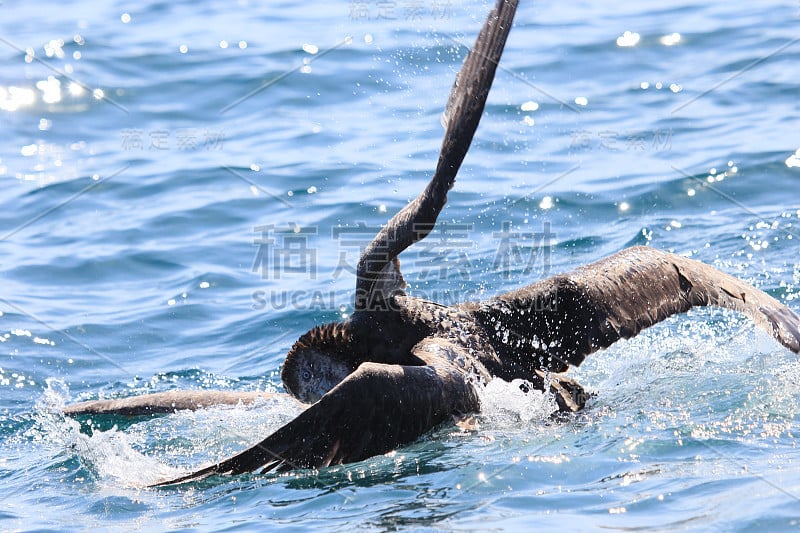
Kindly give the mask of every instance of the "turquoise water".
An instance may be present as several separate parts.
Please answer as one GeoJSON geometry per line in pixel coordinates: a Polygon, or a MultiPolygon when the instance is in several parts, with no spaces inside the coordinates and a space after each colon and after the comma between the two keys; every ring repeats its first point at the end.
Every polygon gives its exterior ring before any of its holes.
{"type": "MultiPolygon", "coordinates": [[[[293,529],[590,530],[796,530],[800,525],[800,362],[739,315],[703,310],[673,319],[591,358],[572,374],[596,394],[584,412],[560,421],[550,421],[551,400],[497,381],[482,392],[485,410],[473,432],[451,426],[387,456],[315,473],[237,477],[159,491],[140,487],[161,475],[226,456],[255,442],[298,413],[293,404],[278,399],[249,408],[222,408],[143,421],[95,420],[93,430],[57,414],[65,402],[177,389],[281,390],[279,371],[285,350],[308,328],[351,312],[354,264],[364,239],[424,186],[434,165],[441,134],[438,119],[454,76],[489,7],[482,2],[293,3],[290,2],[3,3],[0,7],[1,229],[0,347],[0,530],[144,529],[245,530],[266,527],[293,529]]],[[[481,126],[441,219],[448,227],[401,257],[413,294],[449,303],[488,296],[591,261],[630,245],[644,244],[689,255],[749,281],[800,312],[800,178],[799,133],[800,4],[790,0],[741,3],[717,1],[654,4],[635,2],[522,3],[481,126]],[[504,227],[530,238],[504,248],[504,227]]]]}

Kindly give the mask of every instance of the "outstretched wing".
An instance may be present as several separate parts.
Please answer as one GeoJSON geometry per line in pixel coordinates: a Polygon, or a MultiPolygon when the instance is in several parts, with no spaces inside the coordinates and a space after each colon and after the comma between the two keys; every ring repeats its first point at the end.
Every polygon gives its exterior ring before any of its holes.
{"type": "Polygon", "coordinates": [[[422,366],[407,366],[363,363],[357,370],[296,418],[259,443],[231,458],[182,477],[157,484],[167,485],[203,479],[212,475],[276,470],[281,471],[303,468],[314,468],[357,461],[393,450],[398,446],[412,441],[452,416],[477,411],[479,407],[477,395],[463,372],[435,352],[415,350],[415,354],[429,364],[422,366]]]}
{"type": "Polygon", "coordinates": [[[134,416],[150,415],[170,413],[180,410],[195,410],[216,405],[225,405],[250,404],[259,399],[269,399],[275,396],[275,393],[258,392],[184,390],[186,391],[169,391],[125,398],[109,400],[98,400],[82,402],[66,406],[63,411],[66,415],[72,416],[87,415],[111,415],[134,416]]]}
{"type": "Polygon", "coordinates": [[[391,219],[365,250],[358,262],[355,310],[364,310],[369,306],[376,291],[388,295],[393,288],[403,288],[401,276],[395,258],[410,245],[426,236],[432,229],[440,212],[447,200],[447,193],[453,185],[456,175],[467,152],[481,117],[485,104],[513,19],[517,5],[517,0],[498,0],[496,6],[489,14],[474,45],[457,76],[449,97],[442,121],[446,129],[436,170],[425,190],[391,219]]]}
{"type": "Polygon", "coordinates": [[[590,354],[623,338],[633,337],[641,331],[675,314],[684,312],[695,306],[717,306],[742,312],[786,347],[796,353],[800,353],[800,316],[770,296],[746,283],[703,263],[648,247],[633,247],[569,273],[503,295],[492,300],[479,312],[484,314],[484,320],[490,320],[493,315],[511,317],[502,320],[515,342],[525,344],[529,342],[540,350],[542,368],[563,372],[569,364],[578,365],[590,354]]]}

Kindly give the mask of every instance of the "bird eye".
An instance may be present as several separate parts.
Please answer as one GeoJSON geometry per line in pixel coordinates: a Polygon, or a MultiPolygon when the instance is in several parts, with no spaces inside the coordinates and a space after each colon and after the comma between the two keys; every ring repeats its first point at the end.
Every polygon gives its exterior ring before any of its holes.
{"type": "Polygon", "coordinates": [[[311,372],[308,370],[306,369],[302,371],[301,376],[304,381],[309,381],[311,378],[311,372]]]}

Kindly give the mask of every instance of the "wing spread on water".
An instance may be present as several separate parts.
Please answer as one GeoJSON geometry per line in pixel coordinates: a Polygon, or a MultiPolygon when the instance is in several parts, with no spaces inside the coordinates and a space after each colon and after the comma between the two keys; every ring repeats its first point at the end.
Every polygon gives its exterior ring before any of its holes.
{"type": "Polygon", "coordinates": [[[623,338],[631,338],[643,330],[675,314],[685,312],[695,306],[718,306],[743,313],[783,345],[796,353],[800,352],[800,316],[770,296],[746,283],[703,263],[652,248],[639,246],[630,248],[573,271],[506,294],[489,301],[487,309],[500,306],[534,311],[529,313],[509,312],[506,327],[521,337],[532,331],[538,332],[548,360],[540,361],[542,367],[562,373],[570,365],[578,365],[590,354],[623,338]]]}
{"type": "Polygon", "coordinates": [[[73,416],[90,415],[106,415],[139,416],[171,413],[182,410],[194,410],[217,405],[226,405],[251,404],[260,399],[269,399],[274,397],[275,393],[257,392],[187,390],[185,391],[169,391],[125,398],[105,400],[98,400],[76,403],[65,407],[63,411],[67,415],[73,416]]]}
{"type": "Polygon", "coordinates": [[[178,478],[165,481],[155,486],[181,483],[198,480],[214,475],[229,475],[257,471],[282,471],[304,468],[316,468],[357,461],[388,452],[403,444],[409,443],[443,422],[450,421],[452,417],[477,411],[479,407],[477,394],[462,370],[441,355],[441,349],[452,349],[446,341],[435,340],[435,345],[422,341],[413,353],[428,364],[420,366],[409,366],[363,363],[357,370],[296,418],[260,442],[231,458],[178,478]]]}

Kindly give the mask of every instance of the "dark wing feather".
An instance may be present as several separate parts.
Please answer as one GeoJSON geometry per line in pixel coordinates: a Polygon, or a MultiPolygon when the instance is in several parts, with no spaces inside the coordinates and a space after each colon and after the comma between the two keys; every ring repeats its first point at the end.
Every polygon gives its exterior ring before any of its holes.
{"type": "Polygon", "coordinates": [[[453,415],[477,411],[479,406],[476,393],[461,371],[444,358],[419,352],[419,357],[427,360],[427,366],[407,366],[364,363],[352,374],[296,418],[259,443],[231,458],[182,477],[160,483],[166,485],[198,480],[214,475],[226,475],[257,471],[283,471],[302,468],[314,468],[357,461],[393,450],[398,446],[412,441],[453,415]]]}
{"type": "Polygon", "coordinates": [[[126,398],[109,400],[99,400],[76,403],[65,407],[63,411],[66,415],[72,416],[87,415],[112,415],[135,416],[170,413],[179,410],[194,410],[215,405],[236,405],[240,403],[249,404],[259,399],[268,399],[274,397],[274,393],[257,392],[214,391],[189,390],[185,391],[170,391],[126,398]]]}
{"type": "Polygon", "coordinates": [[[451,91],[443,118],[446,129],[436,170],[425,190],[391,219],[365,250],[357,264],[356,311],[366,309],[372,301],[376,292],[385,291],[392,288],[391,283],[380,282],[383,277],[392,280],[399,276],[399,266],[392,261],[410,245],[426,236],[432,229],[440,212],[447,200],[447,193],[453,185],[456,175],[467,152],[481,117],[485,104],[513,19],[517,5],[517,0],[498,0],[496,7],[490,12],[473,48],[469,53],[458,75],[451,91]]]}
{"type": "Polygon", "coordinates": [[[494,299],[480,313],[511,317],[503,322],[516,339],[524,342],[537,333],[536,345],[541,349],[541,367],[563,372],[569,364],[578,365],[591,353],[609,346],[620,338],[631,338],[643,330],[675,314],[684,312],[695,306],[716,306],[742,312],[783,345],[796,353],[800,352],[800,316],[770,296],[746,283],[703,263],[648,247],[633,247],[569,273],[512,292],[494,299]],[[491,310],[505,307],[504,312],[491,310]],[[520,309],[533,312],[518,313],[520,309]]]}

